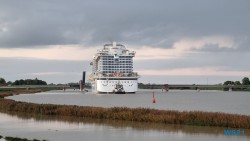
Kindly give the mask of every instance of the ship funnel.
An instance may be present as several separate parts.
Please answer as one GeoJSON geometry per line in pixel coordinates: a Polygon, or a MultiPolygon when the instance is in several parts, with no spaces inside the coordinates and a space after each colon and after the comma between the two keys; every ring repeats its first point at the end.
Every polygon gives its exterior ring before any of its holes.
{"type": "Polygon", "coordinates": [[[80,87],[80,91],[84,91],[83,90],[85,86],[85,71],[83,71],[82,79],[79,83],[80,87]]]}
{"type": "Polygon", "coordinates": [[[85,85],[85,77],[86,73],[87,72],[83,71],[82,80],[82,84],[85,85]]]}

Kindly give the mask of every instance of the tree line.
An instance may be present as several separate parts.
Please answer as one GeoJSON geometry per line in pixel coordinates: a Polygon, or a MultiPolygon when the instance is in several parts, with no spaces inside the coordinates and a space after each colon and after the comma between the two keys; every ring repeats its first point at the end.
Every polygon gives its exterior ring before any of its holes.
{"type": "Polygon", "coordinates": [[[5,79],[0,77],[0,85],[47,85],[47,82],[46,82],[42,80],[36,79],[38,78],[32,79],[28,79],[22,80],[24,79],[17,80],[13,82],[10,81],[6,82],[5,79]]]}
{"type": "Polygon", "coordinates": [[[242,80],[242,82],[238,81],[225,81],[223,85],[250,85],[250,81],[248,77],[244,77],[242,80]]]}

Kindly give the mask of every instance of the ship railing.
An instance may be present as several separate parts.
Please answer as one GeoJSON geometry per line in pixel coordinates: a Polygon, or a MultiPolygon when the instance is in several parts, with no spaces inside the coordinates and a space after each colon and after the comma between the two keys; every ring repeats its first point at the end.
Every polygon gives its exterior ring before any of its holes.
{"type": "Polygon", "coordinates": [[[120,73],[113,73],[109,74],[95,74],[91,75],[91,78],[96,77],[139,77],[138,73],[132,73],[128,74],[120,73]]]}
{"type": "Polygon", "coordinates": [[[134,51],[128,51],[127,55],[128,54],[129,55],[133,55],[133,56],[137,53],[134,51]]]}

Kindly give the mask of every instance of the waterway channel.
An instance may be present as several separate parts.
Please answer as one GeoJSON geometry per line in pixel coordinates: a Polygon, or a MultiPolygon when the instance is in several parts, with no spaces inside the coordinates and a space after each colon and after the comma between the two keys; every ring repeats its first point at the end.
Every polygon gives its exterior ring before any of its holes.
{"type": "MultiPolygon", "coordinates": [[[[141,141],[149,140],[156,141],[163,141],[167,140],[176,141],[208,141],[212,140],[221,141],[245,141],[250,140],[249,130],[245,130],[245,135],[237,136],[230,136],[224,135],[224,131],[226,128],[211,127],[183,126],[148,123],[129,122],[119,121],[101,120],[79,119],[64,117],[41,116],[37,117],[26,114],[19,115],[8,113],[0,113],[0,135],[5,136],[14,136],[32,139],[44,139],[52,141],[78,141],[83,140],[106,141],[134,141],[132,140],[141,141]]],[[[242,114],[246,115],[250,115],[250,102],[250,92],[234,92],[212,91],[189,91],[173,90],[166,93],[159,90],[141,90],[136,94],[116,95],[108,95],[94,94],[90,92],[81,92],[74,90],[69,90],[67,91],[53,91],[29,95],[19,95],[8,97],[9,99],[13,99],[19,101],[23,101],[37,103],[50,103],[55,104],[78,105],[88,106],[111,107],[117,106],[134,107],[140,107],[160,109],[166,109],[184,111],[192,111],[196,110],[207,111],[217,111],[221,112],[242,114]],[[152,103],[152,94],[154,91],[156,100],[155,104],[152,103]]]]}

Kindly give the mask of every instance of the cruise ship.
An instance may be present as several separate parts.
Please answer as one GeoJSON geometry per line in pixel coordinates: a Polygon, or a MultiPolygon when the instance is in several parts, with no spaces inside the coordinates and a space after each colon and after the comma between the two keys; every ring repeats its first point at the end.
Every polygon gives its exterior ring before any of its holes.
{"type": "Polygon", "coordinates": [[[137,91],[138,87],[138,81],[139,75],[135,72],[133,72],[133,58],[135,55],[135,51],[129,51],[124,45],[114,42],[110,44],[105,44],[102,49],[96,51],[98,52],[93,56],[93,61],[89,64],[92,65],[92,72],[89,77],[89,79],[92,85],[92,89],[97,93],[118,94],[130,93],[134,93],[137,91]]]}

